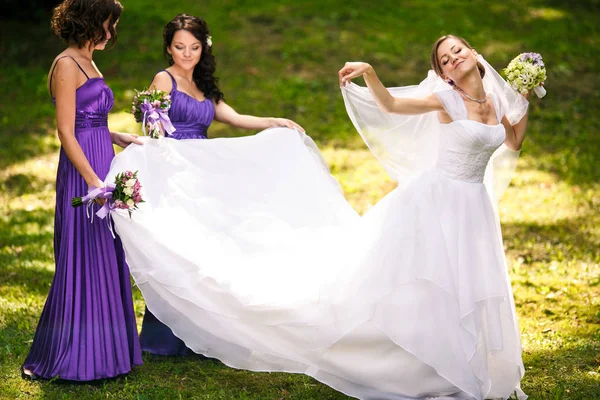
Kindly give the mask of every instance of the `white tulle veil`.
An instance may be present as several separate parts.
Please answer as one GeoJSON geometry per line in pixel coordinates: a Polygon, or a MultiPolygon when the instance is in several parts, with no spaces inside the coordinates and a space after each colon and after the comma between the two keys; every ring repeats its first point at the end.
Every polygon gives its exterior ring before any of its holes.
{"type": "MultiPolygon", "coordinates": [[[[402,115],[385,113],[379,109],[368,88],[351,83],[342,88],[342,94],[349,117],[369,148],[380,161],[390,176],[401,186],[420,173],[435,167],[441,130],[436,111],[419,115],[402,115]]],[[[477,59],[485,68],[486,72],[483,81],[486,92],[494,92],[500,100],[503,113],[513,125],[525,115],[528,105],[527,100],[513,89],[480,54],[477,59]]],[[[519,155],[519,151],[513,151],[503,144],[493,155],[487,167],[484,181],[491,197],[499,200],[511,180],[519,155]]],[[[401,98],[416,97],[423,97],[438,91],[447,90],[452,88],[431,69],[426,79],[418,85],[412,86],[387,88],[392,96],[401,98]]]]}

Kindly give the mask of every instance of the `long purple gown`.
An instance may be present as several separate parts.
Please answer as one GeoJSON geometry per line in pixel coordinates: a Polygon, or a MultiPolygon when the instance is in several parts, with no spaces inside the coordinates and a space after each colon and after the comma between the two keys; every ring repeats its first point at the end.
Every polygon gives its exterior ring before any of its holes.
{"type": "MultiPolygon", "coordinates": [[[[178,91],[175,79],[169,72],[165,70],[171,78],[172,84],[171,98],[172,102],[168,115],[173,125],[176,129],[172,134],[166,136],[177,140],[188,139],[207,139],[207,131],[214,118],[214,103],[209,99],[200,101],[182,92],[178,91]]],[[[143,320],[140,338],[142,349],[156,355],[186,355],[192,352],[183,341],[174,335],[171,329],[160,321],[146,308],[143,320]]]]}
{"type": "MultiPolygon", "coordinates": [[[[76,381],[87,381],[118,376],[129,372],[133,366],[142,364],[141,354],[132,299],[130,277],[120,239],[114,239],[104,220],[95,219],[92,223],[86,216],[85,207],[71,208],[71,198],[87,194],[88,186],[61,148],[57,173],[54,243],[55,263],[55,275],[37,327],[32,345],[23,367],[43,378],[57,378],[76,381]]],[[[100,179],[104,179],[109,169],[114,153],[106,117],[114,102],[113,94],[102,78],[89,78],[83,69],[79,67],[88,79],[76,92],[75,136],[91,166],[100,179]]]]}

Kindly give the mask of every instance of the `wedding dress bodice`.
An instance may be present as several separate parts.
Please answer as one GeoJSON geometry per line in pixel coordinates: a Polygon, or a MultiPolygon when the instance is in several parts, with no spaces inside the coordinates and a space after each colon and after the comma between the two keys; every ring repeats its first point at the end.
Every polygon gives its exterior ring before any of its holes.
{"type": "MultiPolygon", "coordinates": [[[[483,182],[487,164],[494,151],[500,147],[506,138],[505,128],[501,123],[494,125],[488,125],[480,122],[467,119],[467,111],[461,96],[453,90],[435,93],[446,109],[453,122],[446,124],[442,124],[442,133],[439,154],[437,161],[436,168],[449,178],[467,182],[483,182]]],[[[492,92],[490,95],[495,108],[498,122],[502,121],[498,101],[492,92]]]]}

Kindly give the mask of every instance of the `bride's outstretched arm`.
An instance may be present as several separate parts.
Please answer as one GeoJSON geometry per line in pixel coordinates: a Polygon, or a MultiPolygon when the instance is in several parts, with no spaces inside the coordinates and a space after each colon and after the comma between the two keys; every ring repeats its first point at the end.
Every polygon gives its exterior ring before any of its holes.
{"type": "Polygon", "coordinates": [[[420,98],[401,98],[393,97],[381,82],[370,64],[362,62],[347,62],[342,69],[338,72],[340,83],[342,87],[352,79],[362,75],[379,108],[384,112],[410,115],[421,114],[433,111],[445,111],[437,97],[433,94],[420,98]]]}
{"type": "Polygon", "coordinates": [[[230,106],[222,100],[217,104],[215,104],[215,120],[238,128],[247,129],[264,129],[272,127],[287,127],[291,129],[297,129],[304,132],[304,129],[298,124],[291,120],[283,118],[259,117],[248,115],[243,115],[238,113],[230,106]]]}

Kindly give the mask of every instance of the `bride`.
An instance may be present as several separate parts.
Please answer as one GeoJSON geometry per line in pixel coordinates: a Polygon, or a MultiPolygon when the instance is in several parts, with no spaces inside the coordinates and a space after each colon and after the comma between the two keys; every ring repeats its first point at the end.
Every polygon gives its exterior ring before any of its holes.
{"type": "Polygon", "coordinates": [[[367,63],[347,63],[339,72],[345,104],[353,124],[399,186],[361,218],[346,201],[310,137],[286,128],[273,128],[251,137],[189,141],[164,138],[126,149],[114,159],[108,181],[123,170],[138,170],[146,201],[130,220],[126,213],[113,212],[115,227],[123,242],[132,275],[143,294],[149,309],[195,352],[219,359],[229,366],[257,371],[283,371],[307,374],[344,393],[362,399],[456,399],[527,398],[518,386],[524,372],[518,326],[495,203],[508,183],[525,134],[528,105],[464,39],[446,35],[436,42],[432,51],[432,73],[418,86],[386,89],[367,63]],[[363,75],[368,89],[348,82],[363,75]]]}

